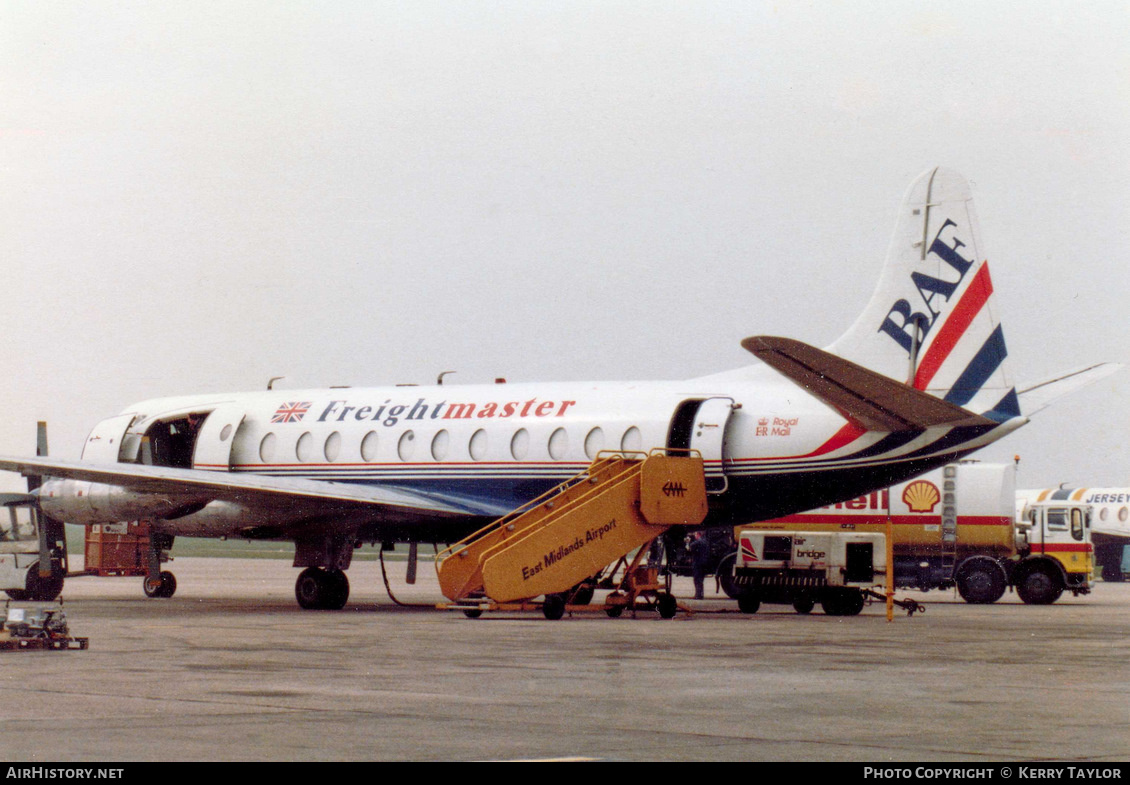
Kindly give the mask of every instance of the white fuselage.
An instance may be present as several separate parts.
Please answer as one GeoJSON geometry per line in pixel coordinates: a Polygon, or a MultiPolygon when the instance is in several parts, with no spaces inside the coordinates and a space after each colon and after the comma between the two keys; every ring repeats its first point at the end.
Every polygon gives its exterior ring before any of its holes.
{"type": "MultiPolygon", "coordinates": [[[[930,447],[942,434],[928,430],[884,448],[888,434],[864,430],[767,367],[758,367],[743,380],[712,381],[408,386],[269,391],[156,399],[139,403],[93,429],[83,461],[136,463],[403,488],[464,501],[472,517],[493,518],[503,514],[583,470],[603,449],[643,452],[658,448],[687,448],[701,451],[716,492],[714,508],[742,518],[800,510],[854,495],[879,472],[893,482],[970,451],[998,434],[956,442],[940,452],[930,447]],[[812,471],[823,472],[825,480],[813,480],[812,471]]],[[[148,495],[113,487],[74,480],[49,480],[41,493],[45,511],[66,521],[87,524],[145,517],[168,519],[170,531],[187,536],[229,536],[310,514],[302,505],[250,506],[228,501],[194,505],[192,492],[181,498],[148,495]]]]}

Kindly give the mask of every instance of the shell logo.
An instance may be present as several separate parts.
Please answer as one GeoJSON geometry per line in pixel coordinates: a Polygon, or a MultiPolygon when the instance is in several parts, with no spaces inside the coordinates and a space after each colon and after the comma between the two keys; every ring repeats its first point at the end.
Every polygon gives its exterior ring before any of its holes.
{"type": "Polygon", "coordinates": [[[905,489],[902,495],[902,499],[912,513],[931,513],[940,500],[940,493],[937,487],[931,482],[924,480],[918,480],[909,484],[905,489]]]}

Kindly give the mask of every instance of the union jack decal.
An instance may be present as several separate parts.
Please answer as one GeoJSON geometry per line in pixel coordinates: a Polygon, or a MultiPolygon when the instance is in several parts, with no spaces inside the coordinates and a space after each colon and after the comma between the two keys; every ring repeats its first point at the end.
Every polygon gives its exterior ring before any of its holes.
{"type": "Polygon", "coordinates": [[[289,402],[281,405],[270,420],[271,423],[284,423],[297,422],[301,421],[313,402],[289,402]]]}

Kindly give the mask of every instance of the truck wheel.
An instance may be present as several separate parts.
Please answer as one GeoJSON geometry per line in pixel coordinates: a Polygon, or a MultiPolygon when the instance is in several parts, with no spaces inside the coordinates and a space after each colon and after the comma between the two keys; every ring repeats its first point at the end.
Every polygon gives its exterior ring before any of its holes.
{"type": "Polygon", "coordinates": [[[815,600],[810,597],[804,597],[794,600],[793,605],[795,611],[800,614],[809,614],[815,608],[815,600]]]}
{"type": "Polygon", "coordinates": [[[857,615],[861,612],[865,605],[865,598],[862,592],[858,590],[844,590],[842,597],[841,608],[842,615],[857,615]]]}
{"type": "Polygon", "coordinates": [[[997,561],[987,556],[974,556],[965,561],[959,566],[956,577],[957,589],[963,600],[971,604],[992,604],[1002,597],[1007,585],[1007,578],[1003,569],[997,561]]]}
{"type": "Polygon", "coordinates": [[[741,612],[748,614],[753,614],[757,612],[760,606],[760,598],[754,593],[746,593],[738,596],[738,605],[741,612]]]}
{"type": "Polygon", "coordinates": [[[1016,587],[1017,593],[1021,600],[1027,604],[1045,605],[1054,603],[1061,595],[1064,587],[1060,578],[1049,569],[1042,566],[1037,566],[1026,572],[1019,580],[1016,587]]]}
{"type": "Polygon", "coordinates": [[[840,597],[837,591],[830,589],[826,589],[821,594],[819,602],[824,613],[830,616],[837,616],[842,615],[840,597]]]}
{"type": "Polygon", "coordinates": [[[735,551],[724,556],[719,563],[716,573],[716,578],[720,587],[725,594],[732,599],[740,599],[740,589],[735,585],[733,572],[737,555],[735,551]]]}
{"type": "Polygon", "coordinates": [[[38,573],[38,561],[29,567],[26,573],[25,590],[5,590],[11,599],[18,601],[34,601],[47,602],[54,601],[62,592],[64,581],[64,577],[55,570],[50,578],[41,578],[38,573]]]}
{"type": "Polygon", "coordinates": [[[857,590],[834,588],[825,590],[820,601],[822,609],[826,615],[835,616],[855,615],[861,611],[864,604],[862,593],[857,590]]]}

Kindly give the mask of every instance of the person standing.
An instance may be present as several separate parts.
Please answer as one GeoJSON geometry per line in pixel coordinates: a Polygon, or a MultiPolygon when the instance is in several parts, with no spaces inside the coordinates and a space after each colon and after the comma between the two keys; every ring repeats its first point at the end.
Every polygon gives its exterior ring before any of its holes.
{"type": "Polygon", "coordinates": [[[704,599],[704,583],[708,568],[710,551],[709,544],[702,531],[695,531],[689,545],[692,568],[692,573],[695,590],[695,599],[704,599]]]}

